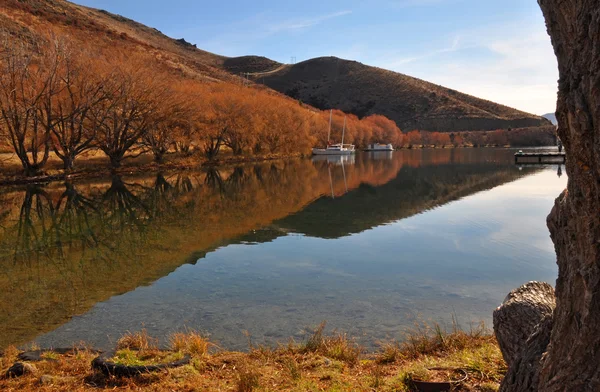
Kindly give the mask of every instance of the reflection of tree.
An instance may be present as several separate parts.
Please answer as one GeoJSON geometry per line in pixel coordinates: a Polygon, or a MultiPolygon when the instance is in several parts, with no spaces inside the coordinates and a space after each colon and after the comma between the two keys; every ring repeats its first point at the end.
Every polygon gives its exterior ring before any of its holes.
{"type": "Polygon", "coordinates": [[[106,191],[102,198],[103,226],[115,230],[121,234],[127,231],[144,232],[145,224],[151,217],[151,211],[147,204],[132,192],[128,188],[126,184],[120,176],[114,175],[112,181],[110,188],[106,191]]]}
{"type": "MultiPolygon", "coordinates": [[[[14,249],[13,255],[15,259],[29,260],[33,257],[62,257],[63,252],[76,249],[82,252],[94,250],[95,259],[110,259],[110,254],[126,247],[120,242],[128,242],[129,246],[138,246],[146,240],[146,232],[152,222],[171,219],[184,216],[191,205],[178,206],[177,199],[194,190],[193,181],[189,176],[177,175],[173,181],[169,181],[163,174],[158,174],[153,185],[147,186],[137,182],[127,183],[119,176],[112,176],[109,188],[99,196],[83,196],[72,182],[66,182],[64,191],[53,199],[49,191],[38,185],[29,185],[24,192],[14,236],[17,242],[6,247],[14,249]]],[[[2,238],[3,242],[9,238],[2,238]]]]}
{"type": "Polygon", "coordinates": [[[93,226],[91,222],[91,214],[97,215],[98,211],[93,200],[80,194],[72,183],[67,182],[64,184],[65,190],[59,198],[55,209],[57,217],[55,221],[57,228],[58,235],[56,244],[58,249],[62,249],[63,242],[66,238],[69,244],[78,239],[81,246],[89,246],[93,247],[98,245],[98,239],[94,232],[93,226]]]}
{"type": "Polygon", "coordinates": [[[220,171],[212,167],[207,170],[205,180],[205,184],[212,189],[217,189],[221,194],[225,194],[225,185],[221,176],[220,171]]]}
{"type": "Polygon", "coordinates": [[[24,256],[35,254],[39,257],[40,253],[47,253],[52,249],[52,245],[56,239],[56,233],[54,229],[55,214],[55,210],[50,197],[44,189],[36,185],[27,185],[22,205],[20,211],[17,229],[16,242],[14,248],[14,257],[16,261],[24,256]]]}

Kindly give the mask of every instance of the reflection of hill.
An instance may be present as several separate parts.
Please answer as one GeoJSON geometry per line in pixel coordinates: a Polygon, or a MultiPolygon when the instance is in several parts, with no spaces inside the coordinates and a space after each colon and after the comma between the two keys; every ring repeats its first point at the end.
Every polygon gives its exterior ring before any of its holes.
{"type": "Polygon", "coordinates": [[[360,232],[382,224],[408,217],[426,210],[499,185],[516,179],[526,174],[511,166],[496,164],[471,165],[467,164],[447,164],[436,166],[424,166],[416,168],[406,166],[401,169],[396,178],[383,185],[375,187],[365,184],[339,198],[322,197],[304,209],[277,222],[278,226],[287,230],[299,232],[315,237],[334,238],[360,232]]]}
{"type": "Polygon", "coordinates": [[[262,243],[286,234],[285,228],[327,237],[344,235],[416,213],[424,209],[517,178],[516,172],[498,164],[477,165],[481,159],[469,151],[424,153],[415,151],[397,154],[390,160],[371,160],[359,154],[353,164],[339,165],[301,160],[253,165],[228,169],[155,176],[117,177],[107,180],[0,189],[0,347],[25,342],[68,321],[72,316],[84,313],[97,303],[155,281],[186,263],[193,263],[218,247],[233,243],[262,243]],[[334,218],[332,222],[325,222],[316,215],[323,211],[334,218]],[[307,206],[306,211],[287,218],[307,206]],[[333,194],[335,201],[324,198],[333,194]],[[447,162],[461,162],[451,166],[447,162]]]}

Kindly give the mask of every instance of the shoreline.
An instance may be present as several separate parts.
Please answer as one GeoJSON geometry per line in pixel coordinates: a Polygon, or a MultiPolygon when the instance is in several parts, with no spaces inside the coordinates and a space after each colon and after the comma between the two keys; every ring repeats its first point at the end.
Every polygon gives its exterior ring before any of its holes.
{"type": "Polygon", "coordinates": [[[325,333],[325,321],[301,342],[289,341],[276,347],[254,345],[249,336],[249,348],[247,352],[223,350],[195,331],[171,335],[168,348],[159,348],[158,341],[147,335],[146,331],[126,334],[118,340],[114,349],[106,352],[97,351],[81,343],[65,349],[42,350],[34,346],[28,353],[9,346],[0,356],[0,390],[34,390],[40,388],[48,391],[112,389],[146,391],[200,390],[257,391],[412,391],[419,381],[440,382],[461,379],[453,384],[455,391],[496,392],[507,369],[495,338],[482,326],[466,332],[454,326],[450,333],[436,324],[418,326],[401,341],[382,341],[378,352],[366,353],[352,337],[340,332],[325,333]]]}
{"type": "MultiPolygon", "coordinates": [[[[117,169],[112,169],[104,164],[89,164],[92,159],[86,158],[79,159],[84,163],[84,168],[67,173],[62,168],[49,168],[39,175],[35,176],[25,176],[13,163],[12,174],[2,178],[0,169],[0,187],[37,184],[44,184],[59,181],[70,181],[82,179],[90,179],[119,174],[133,174],[145,172],[157,173],[162,171],[177,170],[204,170],[208,168],[223,168],[234,165],[292,159],[306,158],[312,156],[301,153],[294,153],[292,154],[276,154],[252,156],[230,156],[213,160],[199,159],[195,155],[186,156],[166,155],[172,160],[161,163],[152,162],[138,163],[128,163],[117,169]]],[[[425,146],[404,147],[398,148],[393,151],[413,150],[444,149],[450,150],[468,148],[500,149],[551,148],[555,146],[523,147],[501,146],[425,146]]],[[[358,150],[359,153],[376,153],[379,151],[366,151],[358,150]]],[[[2,152],[3,155],[13,155],[12,153],[2,152]]],[[[387,153],[392,151],[381,151],[387,153]]]]}
{"type": "MultiPolygon", "coordinates": [[[[281,155],[273,154],[275,155],[255,156],[231,157],[209,161],[179,162],[173,161],[159,164],[155,162],[141,164],[125,165],[117,169],[113,169],[103,166],[90,167],[85,169],[76,170],[67,174],[63,169],[46,170],[45,174],[35,176],[15,175],[5,178],[0,177],[0,186],[12,186],[38,184],[44,184],[59,181],[69,181],[83,179],[90,179],[122,174],[153,173],[158,173],[162,171],[178,170],[182,171],[195,170],[204,170],[210,168],[223,168],[234,165],[265,162],[301,158],[306,155],[300,154],[289,154],[281,155]]],[[[185,157],[175,157],[176,160],[185,160],[185,157]]]]}

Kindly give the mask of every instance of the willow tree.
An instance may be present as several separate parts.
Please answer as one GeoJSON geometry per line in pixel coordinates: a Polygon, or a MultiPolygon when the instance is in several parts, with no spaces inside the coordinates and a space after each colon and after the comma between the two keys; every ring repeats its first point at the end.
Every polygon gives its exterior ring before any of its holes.
{"type": "Polygon", "coordinates": [[[58,74],[49,89],[55,93],[46,94],[41,101],[40,109],[46,119],[45,124],[50,137],[52,147],[57,157],[61,159],[65,170],[71,170],[77,157],[84,152],[92,148],[95,141],[97,124],[93,120],[91,114],[93,107],[107,98],[109,92],[105,90],[105,78],[94,69],[94,65],[90,65],[91,56],[83,51],[73,49],[70,45],[63,44],[61,50],[63,59],[58,70],[58,74]]]}
{"type": "Polygon", "coordinates": [[[0,125],[3,129],[4,136],[18,158],[26,175],[35,175],[44,167],[49,157],[50,149],[49,129],[44,126],[44,118],[39,110],[40,102],[51,93],[49,87],[55,77],[60,57],[47,57],[43,60],[39,55],[39,46],[17,41],[8,34],[1,34],[0,39],[0,125]]]}
{"type": "MultiPolygon", "coordinates": [[[[164,93],[164,86],[141,67],[134,64],[118,64],[111,73],[105,87],[110,93],[107,97],[92,107],[90,115],[96,129],[96,141],[95,146],[105,153],[108,158],[113,169],[119,168],[126,157],[132,157],[137,156],[133,152],[151,125],[160,108],[161,98],[164,93]]],[[[145,150],[137,150],[138,156],[145,150]]]]}
{"type": "MultiPolygon", "coordinates": [[[[556,304],[553,312],[541,311],[538,316],[540,321],[529,336],[520,339],[497,332],[510,327],[510,320],[517,325],[511,328],[518,335],[523,318],[509,315],[519,309],[530,309],[521,313],[533,316],[536,305],[532,299],[539,298],[538,310],[544,308],[543,302],[550,303],[551,289],[532,290],[528,299],[523,297],[524,306],[511,308],[506,302],[499,310],[505,309],[503,318],[495,318],[495,327],[503,352],[509,353],[509,371],[503,382],[501,391],[600,391],[600,385],[600,2],[596,0],[539,0],[558,62],[560,76],[557,108],[558,134],[564,145],[568,157],[566,167],[569,178],[567,188],[558,198],[548,218],[548,224],[557,255],[559,273],[555,289],[556,304]],[[517,350],[510,350],[510,339],[521,347],[517,350]]],[[[525,287],[511,294],[513,299],[529,289],[525,287]]]]}
{"type": "Polygon", "coordinates": [[[190,125],[186,119],[190,116],[184,101],[186,99],[175,89],[166,87],[162,96],[161,103],[151,115],[150,121],[145,132],[141,135],[141,145],[143,149],[148,149],[152,154],[156,163],[163,163],[165,154],[170,150],[172,146],[176,145],[176,141],[180,139],[182,129],[186,129],[190,125]]]}

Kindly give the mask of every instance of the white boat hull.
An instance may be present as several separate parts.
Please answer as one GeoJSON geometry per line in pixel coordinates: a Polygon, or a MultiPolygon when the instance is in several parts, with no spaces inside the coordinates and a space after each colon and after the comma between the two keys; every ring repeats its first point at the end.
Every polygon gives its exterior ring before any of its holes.
{"type": "Polygon", "coordinates": [[[380,144],[376,144],[374,145],[370,145],[363,151],[368,151],[372,152],[383,151],[383,152],[388,151],[394,151],[394,149],[392,145],[390,144],[384,145],[380,144]]]}

